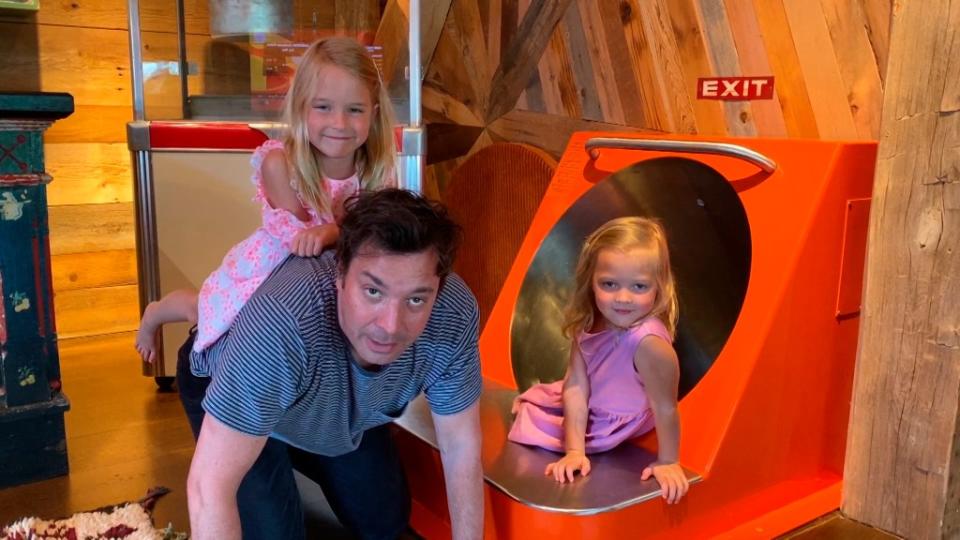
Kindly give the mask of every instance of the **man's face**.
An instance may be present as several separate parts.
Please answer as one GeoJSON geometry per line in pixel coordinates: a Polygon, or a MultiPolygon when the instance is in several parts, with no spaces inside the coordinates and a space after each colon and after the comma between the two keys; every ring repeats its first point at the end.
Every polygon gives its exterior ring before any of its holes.
{"type": "Polygon", "coordinates": [[[363,244],[338,280],[339,297],[338,304],[339,323],[343,332],[349,340],[354,358],[365,368],[387,365],[397,359],[420,335],[428,322],[440,285],[440,280],[436,273],[438,257],[434,249],[412,254],[394,254],[363,244]]]}

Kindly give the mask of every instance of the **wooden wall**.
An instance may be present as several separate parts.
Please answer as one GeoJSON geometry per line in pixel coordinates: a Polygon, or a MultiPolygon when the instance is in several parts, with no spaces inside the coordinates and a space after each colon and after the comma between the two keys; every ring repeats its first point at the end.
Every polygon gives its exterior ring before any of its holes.
{"type": "MultiPolygon", "coordinates": [[[[48,187],[50,210],[50,233],[58,335],[62,339],[135,330],[139,320],[131,162],[126,142],[126,123],[132,119],[132,105],[127,0],[44,0],[38,12],[0,11],[0,91],[46,91],[71,93],[75,100],[76,113],[54,125],[45,136],[46,167],[54,180],[48,187]]],[[[209,30],[208,0],[184,0],[188,60],[197,76],[190,77],[190,93],[246,94],[249,90],[249,60],[231,39],[212,39],[209,30]],[[241,56],[242,62],[228,61],[241,56]]],[[[148,119],[180,118],[181,100],[178,78],[165,69],[177,56],[175,0],[140,0],[144,62],[159,62],[159,75],[145,80],[148,119]]],[[[295,25],[299,28],[333,29],[347,33],[374,27],[382,6],[378,0],[319,0],[296,2],[295,25]]]]}
{"type": "MultiPolygon", "coordinates": [[[[132,119],[132,107],[126,0],[43,1],[40,10],[32,14],[0,9],[0,91],[35,91],[68,92],[75,97],[75,114],[54,124],[45,137],[46,168],[54,180],[48,187],[52,264],[58,332],[61,339],[134,330],[139,319],[134,234],[131,161],[126,143],[125,124],[132,119]]],[[[141,2],[145,35],[161,55],[177,50],[172,1],[150,0],[141,2]]],[[[188,31],[200,35],[206,26],[206,0],[187,0],[188,31]]]]}
{"type": "MultiPolygon", "coordinates": [[[[531,143],[559,157],[571,132],[580,129],[647,130],[675,133],[827,139],[878,139],[892,0],[517,0],[439,1],[430,18],[446,15],[441,26],[428,19],[423,24],[426,70],[423,101],[426,121],[442,126],[442,136],[430,137],[432,160],[427,182],[431,190],[441,190],[449,172],[464,156],[494,141],[504,140],[531,143]],[[747,102],[706,101],[696,99],[697,78],[716,76],[775,76],[775,94],[772,100],[747,102]]],[[[390,2],[396,9],[388,14],[402,18],[407,1],[390,2]]]]}
{"type": "MultiPolygon", "coordinates": [[[[430,135],[426,190],[438,196],[453,168],[471,153],[495,141],[527,142],[559,156],[571,131],[583,129],[641,130],[718,135],[855,139],[877,139],[892,0],[428,0],[423,8],[424,112],[430,135]],[[776,78],[775,100],[724,103],[695,99],[698,76],[771,75],[776,78]]],[[[55,180],[50,186],[51,241],[59,334],[65,338],[135,329],[138,319],[130,161],[125,142],[125,123],[132,118],[126,4],[124,0],[45,1],[38,13],[0,12],[0,91],[67,91],[75,96],[76,114],[54,125],[46,137],[47,165],[55,180]]],[[[385,4],[377,40],[385,46],[385,77],[394,88],[403,86],[401,58],[405,56],[407,0],[368,1],[369,6],[385,4]]],[[[172,0],[141,0],[146,59],[175,58],[176,40],[172,0]]],[[[210,54],[206,0],[186,0],[188,50],[210,54]]],[[[228,74],[210,72],[190,84],[218,85],[228,74]]],[[[175,89],[160,89],[171,97],[162,104],[175,114],[180,101],[175,89]]],[[[356,12],[355,3],[336,1],[333,10],[356,12]]],[[[203,70],[210,64],[205,57],[190,58],[203,70]]],[[[169,85],[172,78],[160,78],[148,84],[169,85]]]]}

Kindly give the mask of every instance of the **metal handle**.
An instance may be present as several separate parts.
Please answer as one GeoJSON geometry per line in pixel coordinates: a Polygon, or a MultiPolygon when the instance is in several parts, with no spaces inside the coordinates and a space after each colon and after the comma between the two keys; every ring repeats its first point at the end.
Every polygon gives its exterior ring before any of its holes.
{"type": "Polygon", "coordinates": [[[771,159],[755,151],[739,145],[725,143],[652,139],[608,138],[598,137],[589,139],[585,143],[586,151],[592,160],[598,158],[600,148],[665,151],[687,153],[720,155],[745,160],[755,165],[767,173],[773,173],[777,168],[777,164],[771,159]]]}

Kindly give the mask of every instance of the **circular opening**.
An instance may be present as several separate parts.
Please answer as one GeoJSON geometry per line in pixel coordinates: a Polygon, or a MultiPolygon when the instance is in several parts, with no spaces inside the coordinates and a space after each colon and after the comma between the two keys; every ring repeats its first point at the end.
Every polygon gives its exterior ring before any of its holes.
{"type": "Polygon", "coordinates": [[[523,282],[513,316],[511,331],[511,355],[514,374],[520,392],[537,383],[560,380],[565,374],[571,341],[562,335],[563,312],[573,289],[573,276],[579,251],[586,236],[609,220],[626,216],[638,216],[656,218],[666,230],[679,299],[680,314],[674,346],[679,358],[681,374],[678,394],[682,397],[696,385],[713,363],[732,332],[741,309],[749,278],[751,247],[749,226],[743,205],[730,183],[717,171],[697,161],[680,158],[659,158],[637,163],[610,176],[592,187],[568,209],[541,244],[523,282]]]}

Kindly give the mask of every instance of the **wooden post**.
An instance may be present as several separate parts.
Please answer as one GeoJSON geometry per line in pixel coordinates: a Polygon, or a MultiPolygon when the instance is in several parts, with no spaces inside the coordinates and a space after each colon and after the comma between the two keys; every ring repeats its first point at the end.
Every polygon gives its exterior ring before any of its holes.
{"type": "Polygon", "coordinates": [[[958,402],[960,398],[960,3],[943,0],[895,2],[868,245],[867,270],[858,357],[845,466],[842,511],[852,518],[908,538],[954,538],[960,535],[960,437],[958,402]]]}

